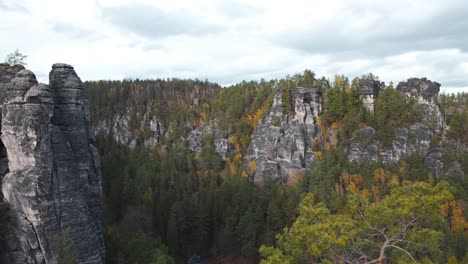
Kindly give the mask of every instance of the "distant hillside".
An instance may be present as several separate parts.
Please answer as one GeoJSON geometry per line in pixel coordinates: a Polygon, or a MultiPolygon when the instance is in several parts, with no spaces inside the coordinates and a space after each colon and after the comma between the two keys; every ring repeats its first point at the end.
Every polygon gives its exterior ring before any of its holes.
{"type": "MultiPolygon", "coordinates": [[[[105,221],[108,226],[106,237],[110,264],[119,261],[134,262],[140,259],[129,249],[137,245],[123,238],[140,234],[153,234],[148,239],[161,240],[176,259],[201,259],[216,258],[261,260],[258,251],[261,245],[277,245],[261,252],[267,264],[276,256],[295,263],[299,257],[314,261],[335,259],[326,251],[318,251],[312,255],[284,237],[299,238],[282,228],[296,226],[306,216],[299,205],[309,195],[314,196],[312,205],[318,203],[331,212],[324,219],[343,216],[350,205],[348,201],[356,192],[372,206],[386,206],[386,197],[406,186],[404,181],[429,183],[431,187],[444,180],[450,184],[450,194],[440,200],[448,203],[439,226],[424,226],[440,239],[428,238],[433,244],[417,248],[406,242],[397,245],[408,250],[412,257],[421,260],[425,257],[436,262],[445,261],[453,255],[460,262],[466,253],[467,241],[465,230],[466,211],[464,205],[468,198],[468,184],[465,175],[468,170],[467,132],[468,116],[466,106],[468,95],[438,95],[440,84],[423,78],[413,78],[399,84],[387,86],[370,73],[352,81],[338,74],[333,81],[316,78],[313,72],[308,71],[280,80],[243,82],[226,88],[208,82],[185,80],[146,80],[86,82],[85,86],[89,93],[91,114],[103,162],[103,186],[106,199],[105,221]],[[283,232],[283,237],[277,241],[275,235],[283,232]]],[[[369,244],[359,248],[367,251],[369,260],[379,256],[369,244]]],[[[397,260],[398,251],[389,248],[384,257],[397,260]]]]}

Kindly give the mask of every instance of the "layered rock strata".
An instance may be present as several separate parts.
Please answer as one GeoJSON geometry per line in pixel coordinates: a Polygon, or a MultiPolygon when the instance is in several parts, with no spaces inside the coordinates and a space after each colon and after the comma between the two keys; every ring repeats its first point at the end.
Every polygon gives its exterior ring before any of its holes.
{"type": "Polygon", "coordinates": [[[286,182],[297,173],[301,172],[312,167],[317,159],[312,149],[312,143],[321,132],[316,120],[322,109],[322,94],[315,88],[307,88],[301,87],[290,90],[281,89],[277,91],[274,97],[273,103],[268,113],[264,119],[260,121],[252,137],[251,142],[245,157],[245,163],[250,169],[255,182],[275,181],[276,182],[286,182]],[[291,102],[282,102],[286,98],[290,98],[291,102]],[[284,97],[284,93],[290,93],[290,95],[284,97]]]}
{"type": "Polygon", "coordinates": [[[8,243],[7,247],[8,259],[10,263],[58,263],[54,253],[59,246],[57,237],[63,235],[65,230],[69,230],[70,238],[73,245],[77,263],[104,263],[104,244],[102,230],[102,199],[100,161],[93,130],[91,129],[87,95],[82,83],[72,66],[64,64],[53,64],[48,85],[38,83],[34,74],[30,71],[21,67],[10,67],[3,64],[0,68],[0,92],[2,99],[1,139],[8,164],[1,186],[4,199],[9,206],[11,220],[7,239],[8,243]]]}

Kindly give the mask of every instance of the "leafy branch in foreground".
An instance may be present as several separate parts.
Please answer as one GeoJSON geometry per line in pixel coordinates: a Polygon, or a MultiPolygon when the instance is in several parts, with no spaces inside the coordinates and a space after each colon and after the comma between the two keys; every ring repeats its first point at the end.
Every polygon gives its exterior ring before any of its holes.
{"type": "Polygon", "coordinates": [[[454,198],[448,189],[448,184],[443,182],[433,186],[425,182],[414,183],[406,181],[400,186],[395,186],[390,193],[379,202],[371,202],[368,196],[360,194],[352,194],[348,196],[348,205],[341,211],[335,213],[320,203],[316,203],[312,194],[308,194],[303,200],[299,207],[300,215],[290,229],[286,228],[283,233],[277,236],[277,247],[261,247],[260,252],[264,258],[261,263],[276,263],[280,260],[285,263],[382,263],[389,259],[410,263],[417,262],[426,256],[434,260],[442,255],[440,242],[443,237],[443,230],[447,227],[441,208],[454,198]]]}

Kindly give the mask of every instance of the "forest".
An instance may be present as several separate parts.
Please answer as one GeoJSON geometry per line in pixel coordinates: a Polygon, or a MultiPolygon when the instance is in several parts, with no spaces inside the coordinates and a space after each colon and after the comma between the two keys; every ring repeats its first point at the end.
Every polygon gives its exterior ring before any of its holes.
{"type": "MultiPolygon", "coordinates": [[[[389,258],[392,263],[468,263],[467,211],[464,206],[468,200],[468,178],[453,176],[435,177],[425,165],[423,157],[416,153],[391,165],[382,161],[350,162],[344,153],[359,128],[370,125],[374,128],[382,148],[391,145],[397,127],[406,127],[421,120],[421,108],[414,100],[403,95],[390,84],[381,91],[375,102],[375,112],[367,111],[357,93],[360,80],[379,78],[371,73],[352,80],[338,74],[333,80],[317,79],[311,70],[278,80],[242,82],[225,88],[207,81],[171,79],[85,82],[85,86],[89,93],[92,122],[110,119],[114,113],[127,109],[130,116],[129,125],[137,143],[133,148],[117,143],[110,135],[97,138],[102,161],[103,185],[105,200],[106,263],[186,263],[190,259],[196,263],[380,263],[389,258]],[[311,85],[314,81],[324,85],[324,107],[320,116],[322,129],[331,129],[337,134],[338,142],[327,142],[317,147],[318,163],[294,182],[255,184],[250,177],[252,168],[244,164],[244,157],[257,124],[268,113],[276,90],[311,85]],[[204,136],[201,150],[198,154],[191,150],[186,139],[189,132],[196,127],[214,123],[221,131],[228,131],[231,148],[224,159],[217,153],[213,136],[204,136]],[[141,144],[148,133],[148,128],[139,126],[145,114],[158,116],[162,126],[171,129],[154,145],[141,144]]],[[[457,162],[465,174],[468,170],[468,115],[466,94],[440,94],[437,102],[449,129],[432,137],[431,144],[443,147],[445,151],[442,158],[445,164],[457,162]]],[[[283,93],[283,101],[288,102],[287,93],[283,93]]],[[[285,104],[284,111],[288,114],[289,108],[285,104]]]]}

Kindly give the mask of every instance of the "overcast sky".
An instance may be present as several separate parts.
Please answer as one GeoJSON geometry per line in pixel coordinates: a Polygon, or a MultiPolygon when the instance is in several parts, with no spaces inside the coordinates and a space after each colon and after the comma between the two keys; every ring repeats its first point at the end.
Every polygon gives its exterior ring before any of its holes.
{"type": "Polygon", "coordinates": [[[116,0],[82,0],[76,1],[54,0],[0,0],[0,59],[16,49],[29,56],[27,60],[28,68],[34,71],[41,81],[48,82],[48,73],[52,64],[56,62],[65,62],[73,65],[83,80],[135,78],[161,78],[170,77],[207,79],[225,85],[247,80],[279,78],[309,69],[332,80],[335,74],[345,74],[351,78],[370,72],[377,75],[386,82],[392,81],[396,83],[411,77],[425,77],[440,82],[444,91],[468,91],[468,0],[413,0],[409,1],[393,0],[320,1],[230,0],[225,1],[203,0],[180,1],[176,0],[140,0],[136,1],[116,0]]]}

